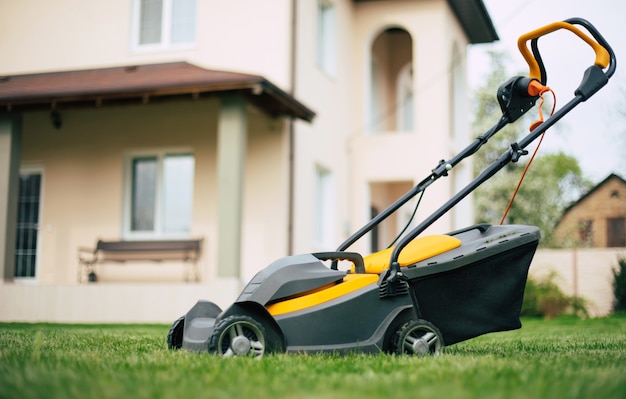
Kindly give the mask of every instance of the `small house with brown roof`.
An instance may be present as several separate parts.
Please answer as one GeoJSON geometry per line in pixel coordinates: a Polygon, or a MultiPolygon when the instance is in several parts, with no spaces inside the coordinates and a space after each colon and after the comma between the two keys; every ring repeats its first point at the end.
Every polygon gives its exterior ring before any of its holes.
{"type": "Polygon", "coordinates": [[[626,181],[616,174],[611,174],[565,210],[563,215],[556,227],[555,236],[560,239],[564,246],[596,247],[600,248],[611,247],[626,247],[626,181]]]}

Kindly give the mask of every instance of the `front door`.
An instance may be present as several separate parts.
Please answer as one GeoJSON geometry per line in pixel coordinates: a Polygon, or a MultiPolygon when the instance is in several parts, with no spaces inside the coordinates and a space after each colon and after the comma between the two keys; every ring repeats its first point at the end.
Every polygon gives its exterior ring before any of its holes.
{"type": "Polygon", "coordinates": [[[15,254],[15,273],[14,275],[16,279],[35,279],[37,275],[37,261],[39,233],[40,211],[40,204],[42,177],[42,171],[39,169],[23,169],[20,173],[20,179],[18,195],[17,224],[17,228],[15,254]]]}

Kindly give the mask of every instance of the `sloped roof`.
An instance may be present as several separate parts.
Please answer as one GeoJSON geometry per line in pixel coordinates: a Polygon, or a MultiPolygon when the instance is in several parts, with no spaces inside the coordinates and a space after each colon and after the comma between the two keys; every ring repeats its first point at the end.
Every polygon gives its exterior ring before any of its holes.
{"type": "Polygon", "coordinates": [[[54,108],[59,107],[99,106],[116,103],[143,103],[181,97],[192,98],[209,95],[232,93],[239,93],[245,96],[248,101],[272,116],[288,115],[310,122],[316,114],[297,100],[261,76],[226,71],[210,70],[185,62],[124,66],[118,67],[8,76],[0,76],[0,113],[54,108]]]}
{"type": "Polygon", "coordinates": [[[578,205],[591,196],[603,186],[608,182],[614,179],[616,179],[624,185],[626,186],[626,180],[614,173],[612,173],[599,183],[592,188],[578,199],[564,209],[561,219],[563,219],[565,215],[578,205]]]}

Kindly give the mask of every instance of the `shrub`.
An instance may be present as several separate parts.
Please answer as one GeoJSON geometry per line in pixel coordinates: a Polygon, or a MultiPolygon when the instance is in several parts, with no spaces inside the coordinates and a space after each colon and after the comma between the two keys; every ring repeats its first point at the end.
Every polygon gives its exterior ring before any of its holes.
{"type": "Polygon", "coordinates": [[[525,288],[521,313],[522,316],[531,317],[541,317],[542,315],[538,303],[538,293],[539,289],[537,284],[534,279],[528,277],[525,288]]]}
{"type": "Polygon", "coordinates": [[[522,316],[531,317],[542,317],[548,319],[556,317],[565,314],[572,314],[580,316],[588,316],[585,299],[566,295],[555,282],[557,274],[553,272],[542,279],[536,280],[530,277],[527,281],[521,313],[522,316]]]}
{"type": "Polygon", "coordinates": [[[613,280],[613,290],[614,294],[613,311],[615,312],[626,311],[626,258],[618,258],[618,267],[612,271],[614,279],[613,280]]]}

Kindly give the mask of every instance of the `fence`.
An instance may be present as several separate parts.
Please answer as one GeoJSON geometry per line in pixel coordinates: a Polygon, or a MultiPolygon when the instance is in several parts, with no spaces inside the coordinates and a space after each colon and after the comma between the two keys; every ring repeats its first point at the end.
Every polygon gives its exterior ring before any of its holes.
{"type": "Polygon", "coordinates": [[[605,316],[611,312],[613,300],[613,269],[617,268],[619,257],[626,257],[626,248],[593,248],[575,249],[542,249],[537,251],[530,269],[531,278],[541,279],[552,272],[556,272],[557,276],[555,282],[566,294],[586,299],[588,305],[588,310],[591,316],[598,317],[605,316]]]}

